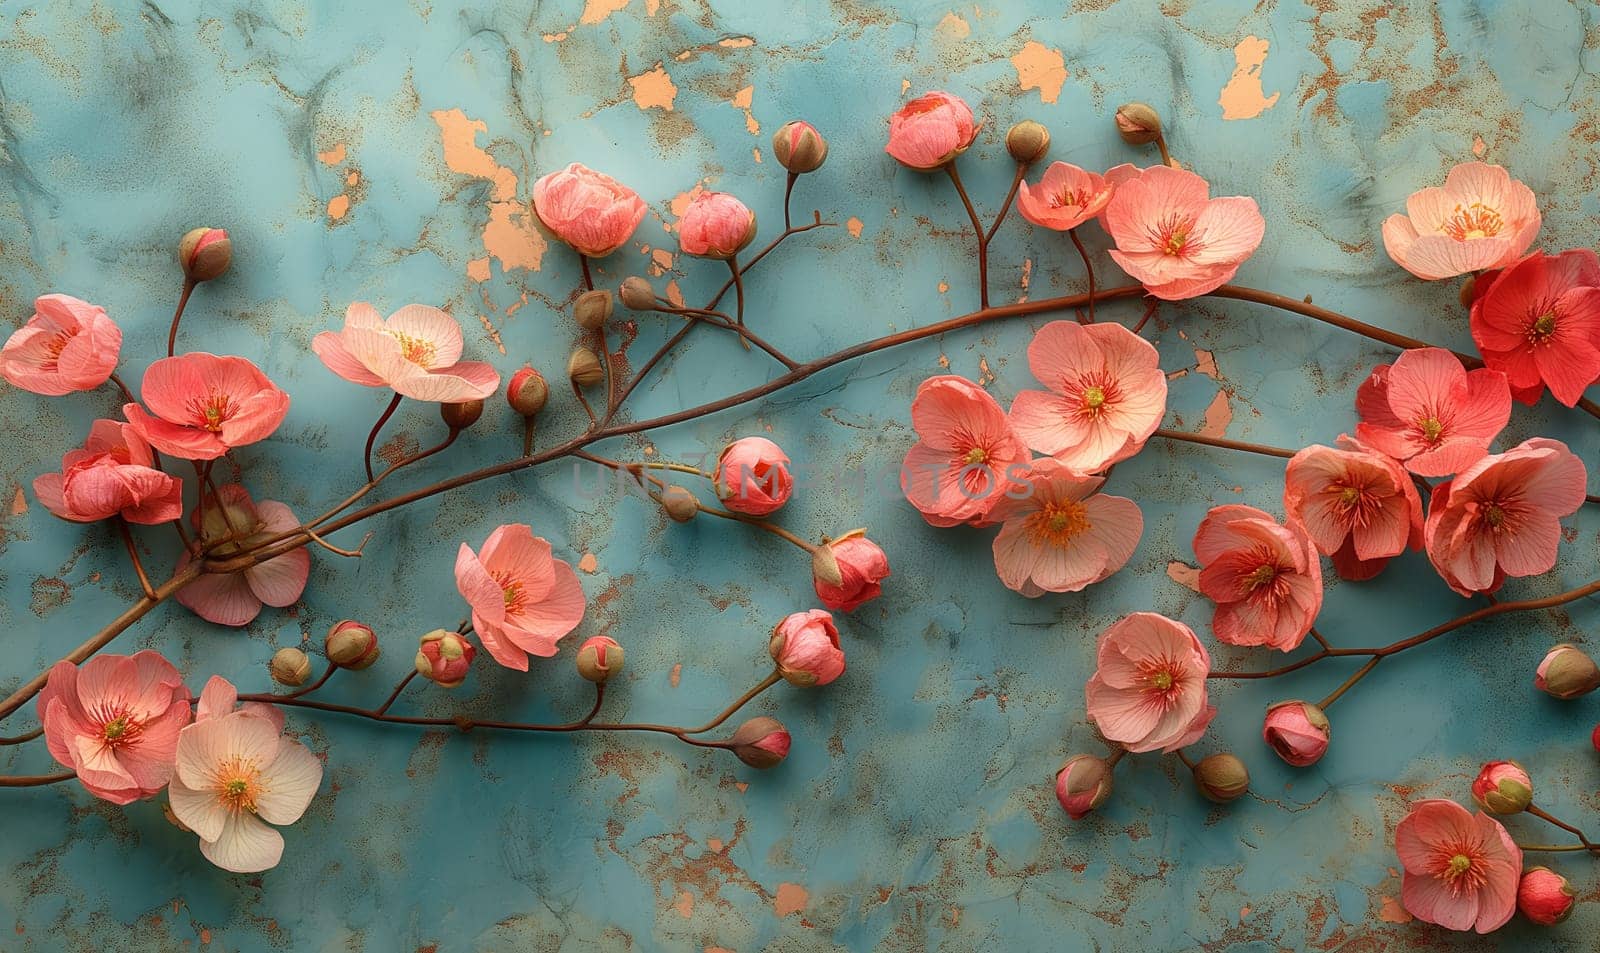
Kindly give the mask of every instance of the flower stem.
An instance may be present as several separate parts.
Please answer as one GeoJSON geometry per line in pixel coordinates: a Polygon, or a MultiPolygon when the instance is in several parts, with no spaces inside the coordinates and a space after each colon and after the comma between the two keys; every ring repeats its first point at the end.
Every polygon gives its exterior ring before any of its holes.
{"type": "Polygon", "coordinates": [[[989,309],[988,288],[988,238],[961,180],[954,159],[943,166],[953,185],[968,215],[978,243],[977,257],[979,269],[980,308],[989,309]]]}
{"type": "Polygon", "coordinates": [[[751,345],[749,339],[744,335],[745,321],[745,297],[742,279],[736,255],[731,255],[727,260],[727,265],[730,271],[736,294],[736,317],[735,322],[739,330],[741,343],[746,351],[750,351],[751,345]]]}
{"type": "Polygon", "coordinates": [[[1600,851],[1600,847],[1591,842],[1586,836],[1583,831],[1576,827],[1560,820],[1535,805],[1530,803],[1526,809],[1526,812],[1572,834],[1578,838],[1583,848],[1592,852],[1600,851]]]}
{"type": "Polygon", "coordinates": [[[0,787],[32,787],[45,786],[70,780],[76,777],[75,772],[67,771],[48,775],[18,776],[0,776],[0,787]]]}
{"type": "Polygon", "coordinates": [[[196,282],[191,279],[186,278],[184,282],[178,303],[170,326],[167,347],[168,358],[174,356],[176,338],[180,322],[191,295],[196,286],[196,282]]]}
{"type": "Polygon", "coordinates": [[[381,430],[395,412],[402,400],[402,395],[396,393],[373,427],[366,441],[363,460],[369,484],[376,482],[372,465],[372,453],[375,442],[381,430]]]}
{"type": "Polygon", "coordinates": [[[125,546],[137,575],[141,588],[146,599],[155,599],[155,593],[144,568],[136,543],[126,520],[118,516],[114,521],[125,546]]]}
{"type": "Polygon", "coordinates": [[[1095,282],[1095,277],[1092,264],[1086,249],[1077,233],[1077,228],[1068,229],[1068,234],[1077,250],[1083,262],[1087,278],[1089,295],[1088,308],[1088,323],[1093,324],[1095,320],[1094,304],[1095,282]]]}
{"type": "Polygon", "coordinates": [[[1336,701],[1352,687],[1373,670],[1382,659],[1382,655],[1374,655],[1369,661],[1354,673],[1332,692],[1318,703],[1317,707],[1326,709],[1336,701]]]}

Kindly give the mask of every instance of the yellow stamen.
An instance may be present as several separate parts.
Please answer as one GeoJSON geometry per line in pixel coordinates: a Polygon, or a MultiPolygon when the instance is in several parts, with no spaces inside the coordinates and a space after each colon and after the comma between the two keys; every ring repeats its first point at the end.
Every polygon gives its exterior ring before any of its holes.
{"type": "Polygon", "coordinates": [[[1105,394],[1102,388],[1098,386],[1091,386],[1084,389],[1082,401],[1086,410],[1095,411],[1102,407],[1106,400],[1105,394]]]}
{"type": "Polygon", "coordinates": [[[1026,524],[1032,537],[1036,540],[1057,547],[1067,546],[1072,540],[1091,528],[1085,505],[1076,501],[1064,500],[1047,504],[1027,518],[1026,524]]]}
{"type": "Polygon", "coordinates": [[[1464,241],[1497,236],[1504,227],[1504,219],[1497,210],[1476,202],[1464,207],[1457,205],[1452,215],[1441,224],[1440,231],[1458,241],[1464,241]]]}
{"type": "Polygon", "coordinates": [[[1431,443],[1437,441],[1442,433],[1443,427],[1442,422],[1436,417],[1428,417],[1418,422],[1418,426],[1426,440],[1431,443]]]}
{"type": "Polygon", "coordinates": [[[1448,868],[1443,872],[1443,879],[1447,882],[1452,882],[1467,873],[1473,867],[1471,858],[1463,854],[1457,854],[1452,856],[1448,864],[1448,868]]]}
{"type": "Polygon", "coordinates": [[[980,464],[986,461],[988,454],[983,448],[974,447],[966,453],[965,460],[968,465],[980,464]]]}

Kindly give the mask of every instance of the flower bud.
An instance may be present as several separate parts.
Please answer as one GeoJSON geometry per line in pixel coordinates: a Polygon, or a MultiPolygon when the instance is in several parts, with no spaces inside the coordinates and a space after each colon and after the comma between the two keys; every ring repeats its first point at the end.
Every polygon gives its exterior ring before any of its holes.
{"type": "Polygon", "coordinates": [[[1600,686],[1600,669],[1591,657],[1576,646],[1569,644],[1558,644],[1549,651],[1537,668],[1535,682],[1537,688],[1558,699],[1569,700],[1587,694],[1600,686]]]}
{"type": "Polygon", "coordinates": [[[843,584],[843,574],[838,560],[831,546],[825,543],[816,547],[813,552],[812,567],[815,585],[819,588],[837,588],[843,584]]]}
{"type": "Polygon", "coordinates": [[[580,646],[576,658],[576,666],[580,676],[589,681],[602,685],[622,670],[624,663],[624,649],[614,640],[605,636],[595,636],[588,639],[580,646]]]}
{"type": "Polygon", "coordinates": [[[1013,125],[1007,133],[1005,141],[1007,150],[1014,160],[1022,164],[1030,164],[1042,159],[1047,152],[1050,144],[1050,135],[1046,127],[1034,120],[1024,120],[1013,125]]]}
{"type": "Polygon", "coordinates": [[[830,609],[848,612],[881,595],[881,580],[890,575],[889,563],[881,548],[865,537],[865,530],[854,530],[821,546],[814,552],[813,565],[814,589],[822,603],[830,609]]]}
{"type": "Polygon", "coordinates": [[[484,408],[484,401],[480,399],[476,399],[455,403],[440,403],[441,418],[453,432],[465,429],[475,423],[482,415],[484,408]]]}
{"type": "Polygon", "coordinates": [[[329,630],[325,640],[325,653],[330,662],[342,668],[354,670],[363,670],[373,664],[380,657],[380,647],[377,637],[370,627],[352,620],[343,620],[334,624],[329,630]]]}
{"type": "Polygon", "coordinates": [[[1286,763],[1298,767],[1308,766],[1320,760],[1328,746],[1331,733],[1330,723],[1320,708],[1307,702],[1296,700],[1276,703],[1268,708],[1264,719],[1263,738],[1286,763]]]}
{"type": "Polygon", "coordinates": [[[1576,895],[1566,878],[1543,866],[1536,866],[1524,871],[1517,892],[1517,907],[1530,921],[1542,926],[1551,926],[1561,923],[1570,915],[1575,905],[1576,895]]]}
{"type": "Polygon", "coordinates": [[[1069,758],[1056,774],[1055,793],[1058,801],[1071,819],[1079,820],[1105,803],[1112,793],[1112,766],[1104,759],[1093,755],[1081,754],[1069,758]]]}
{"type": "Polygon", "coordinates": [[[1132,102],[1119,107],[1114,117],[1120,137],[1129,145],[1143,145],[1155,142],[1162,137],[1162,125],[1158,113],[1149,105],[1138,102],[1132,102]]]}
{"type": "Polygon", "coordinates": [[[774,134],[772,140],[773,153],[779,164],[789,172],[798,175],[814,171],[825,162],[828,152],[828,142],[810,123],[800,120],[794,120],[783,125],[774,134]]]}
{"type": "Polygon", "coordinates": [[[729,260],[753,241],[757,233],[756,215],[744,203],[731,194],[716,192],[702,192],[692,199],[680,218],[678,225],[679,246],[683,252],[692,256],[729,260]]]}
{"type": "Polygon", "coordinates": [[[760,769],[771,768],[782,762],[788,755],[791,744],[791,736],[782,723],[771,717],[757,716],[742,723],[724,744],[746,765],[760,769]]]}
{"type": "Polygon", "coordinates": [[[593,331],[601,328],[613,313],[614,305],[612,293],[607,289],[597,289],[584,292],[579,296],[574,306],[574,317],[578,325],[585,330],[593,331]]]}
{"type": "Polygon", "coordinates": [[[1492,814],[1505,815],[1525,812],[1531,803],[1533,794],[1531,778],[1520,765],[1512,761],[1492,761],[1484,764],[1471,787],[1473,799],[1481,808],[1492,814]]]}
{"type": "Polygon", "coordinates": [[[676,485],[670,485],[661,492],[661,503],[669,518],[680,523],[685,523],[693,519],[699,511],[699,504],[695,495],[686,488],[676,485]]]}
{"type": "Polygon", "coordinates": [[[650,311],[656,308],[658,300],[653,288],[645,278],[638,276],[631,276],[623,281],[620,287],[619,294],[625,306],[635,311],[650,311]]]}
{"type": "Polygon", "coordinates": [[[792,684],[803,687],[826,685],[845,671],[845,658],[839,644],[839,635],[830,615],[826,610],[814,609],[790,614],[776,626],[769,641],[769,649],[781,676],[792,684]]]}
{"type": "Polygon", "coordinates": [[[457,632],[441,629],[424,634],[421,638],[418,652],[415,658],[416,672],[445,688],[458,687],[465,679],[476,651],[475,647],[457,632]]]}
{"type": "Polygon", "coordinates": [[[529,366],[525,366],[513,374],[508,383],[506,394],[508,404],[515,412],[524,417],[533,417],[540,413],[547,403],[549,391],[547,382],[538,371],[529,366]]]}
{"type": "Polygon", "coordinates": [[[601,383],[606,377],[598,356],[591,350],[584,348],[577,348],[571,355],[567,368],[569,379],[581,388],[588,388],[601,383]]]}
{"type": "Polygon", "coordinates": [[[274,681],[287,686],[296,687],[304,684],[311,676],[311,662],[303,650],[293,647],[285,647],[277,651],[269,661],[269,672],[274,681]]]}
{"type": "Polygon", "coordinates": [[[1458,300],[1462,307],[1470,309],[1476,298],[1477,275],[1468,272],[1458,292],[1458,300]]]}
{"type": "Polygon", "coordinates": [[[1249,773],[1244,763],[1232,753],[1218,753],[1207,756],[1195,765],[1193,773],[1196,784],[1203,796],[1216,803],[1227,803],[1245,795],[1249,789],[1249,773]]]}
{"type": "Polygon", "coordinates": [[[191,282],[205,282],[219,277],[227,271],[231,263],[231,241],[225,230],[213,228],[196,228],[186,233],[180,240],[177,257],[187,280],[191,282]]]}

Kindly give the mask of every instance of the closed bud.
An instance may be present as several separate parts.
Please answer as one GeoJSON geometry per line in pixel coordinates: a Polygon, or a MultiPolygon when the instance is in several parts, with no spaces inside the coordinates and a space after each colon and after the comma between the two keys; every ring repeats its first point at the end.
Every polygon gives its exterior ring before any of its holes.
{"type": "Polygon", "coordinates": [[[622,282],[619,293],[624,305],[633,310],[640,311],[654,310],[658,302],[657,297],[648,281],[644,278],[639,276],[631,276],[622,282]]]}
{"type": "Polygon", "coordinates": [[[581,677],[596,684],[603,684],[622,670],[624,663],[624,649],[614,640],[605,636],[595,636],[586,640],[580,647],[576,656],[576,667],[581,677]]]}
{"type": "Polygon", "coordinates": [[[569,379],[581,388],[593,387],[601,383],[606,376],[599,358],[594,352],[586,348],[577,348],[571,355],[567,368],[569,379]]]}
{"type": "Polygon", "coordinates": [[[1569,917],[1575,905],[1576,895],[1566,878],[1543,866],[1535,866],[1524,872],[1521,878],[1517,894],[1517,907],[1530,921],[1542,926],[1552,926],[1560,923],[1569,917]]]}
{"type": "Polygon", "coordinates": [[[1549,651],[1538,667],[1534,681],[1537,688],[1558,699],[1569,700],[1590,693],[1600,686],[1600,669],[1591,657],[1576,646],[1569,644],[1558,644],[1549,651]]]}
{"type": "Polygon", "coordinates": [[[1155,142],[1162,136],[1162,125],[1158,113],[1149,105],[1139,102],[1132,102],[1119,107],[1114,117],[1120,137],[1129,145],[1143,145],[1155,142]]]}
{"type": "Polygon", "coordinates": [[[774,134],[772,141],[773,154],[781,166],[793,174],[805,174],[816,170],[825,162],[828,152],[827,140],[809,123],[798,119],[782,125],[774,134]]]}
{"type": "Polygon", "coordinates": [[[1276,703],[1268,707],[1264,721],[1263,738],[1286,763],[1298,767],[1305,767],[1315,763],[1325,754],[1331,738],[1331,724],[1319,707],[1307,702],[1295,700],[1276,703]]]}
{"type": "Polygon", "coordinates": [[[813,551],[812,562],[813,577],[817,585],[836,588],[843,585],[843,576],[841,568],[832,546],[825,543],[816,547],[813,551]]]}
{"type": "Polygon", "coordinates": [[[414,662],[417,673],[445,688],[458,687],[465,679],[476,651],[475,647],[457,632],[440,629],[429,632],[420,638],[419,651],[414,662]]]}
{"type": "Polygon", "coordinates": [[[540,413],[547,403],[549,391],[548,385],[540,373],[530,366],[525,366],[513,374],[508,383],[506,394],[508,404],[515,412],[524,417],[533,417],[540,413]]]}
{"type": "Polygon", "coordinates": [[[231,263],[231,241],[226,230],[214,228],[196,228],[186,233],[180,240],[177,253],[178,260],[187,280],[195,283],[208,281],[219,277],[227,271],[231,263]]]}
{"type": "Polygon", "coordinates": [[[1531,778],[1520,765],[1512,761],[1492,761],[1484,764],[1471,787],[1472,797],[1479,806],[1489,813],[1500,815],[1514,814],[1526,811],[1532,802],[1533,795],[1531,778]]]}
{"type": "Polygon", "coordinates": [[[661,503],[668,516],[676,522],[684,523],[693,519],[699,510],[698,500],[692,492],[682,486],[670,485],[661,492],[661,503]]]}
{"type": "Polygon", "coordinates": [[[1198,788],[1204,797],[1216,803],[1226,803],[1245,795],[1249,789],[1249,773],[1244,763],[1231,753],[1217,753],[1206,757],[1195,765],[1193,773],[1198,788]]]}
{"type": "Polygon", "coordinates": [[[1105,803],[1113,792],[1112,775],[1112,765],[1105,759],[1093,755],[1081,754],[1069,758],[1058,771],[1055,784],[1055,793],[1058,801],[1071,819],[1079,820],[1105,803]]]}
{"type": "Polygon", "coordinates": [[[1036,121],[1024,120],[1013,125],[1007,133],[1005,142],[1008,152],[1016,162],[1023,164],[1031,164],[1043,158],[1048,151],[1050,143],[1050,135],[1046,127],[1036,121]]]}
{"type": "Polygon", "coordinates": [[[269,672],[274,681],[286,686],[295,687],[302,685],[308,680],[311,674],[311,663],[305,652],[298,648],[286,647],[277,651],[269,661],[269,672]]]}
{"type": "Polygon", "coordinates": [[[484,402],[481,398],[457,403],[440,403],[441,418],[452,431],[458,431],[471,426],[481,417],[484,409],[484,402]]]}
{"type": "Polygon", "coordinates": [[[342,668],[354,670],[362,670],[372,665],[380,657],[380,647],[373,629],[361,623],[351,620],[343,620],[336,623],[330,628],[325,640],[325,653],[330,662],[342,668]]]}
{"type": "Polygon", "coordinates": [[[581,328],[591,331],[600,329],[612,315],[614,306],[612,293],[607,289],[597,289],[584,292],[577,300],[574,306],[574,315],[576,322],[581,328]]]}
{"type": "Polygon", "coordinates": [[[724,744],[731,751],[746,765],[760,769],[770,768],[782,762],[790,752],[791,736],[780,721],[766,716],[757,716],[742,723],[724,744]]]}

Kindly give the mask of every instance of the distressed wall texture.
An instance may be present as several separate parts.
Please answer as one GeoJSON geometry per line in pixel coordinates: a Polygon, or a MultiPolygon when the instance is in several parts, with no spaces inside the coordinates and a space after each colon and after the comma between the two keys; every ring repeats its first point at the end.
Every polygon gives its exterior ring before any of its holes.
{"type": "MultiPolygon", "coordinates": [[[[366,0],[0,3],[0,315],[20,322],[35,295],[59,289],[105,305],[126,330],[123,372],[133,382],[159,350],[178,289],[172,244],[194,224],[227,226],[237,245],[234,272],[196,294],[181,343],[256,359],[295,401],[275,439],[234,455],[254,492],[309,514],[359,484],[358,447],[385,396],[336,380],[308,352],[352,300],[446,305],[467,328],[469,356],[563,374],[577,264],[533,229],[527,203],[534,178],[575,159],[621,177],[653,205],[634,243],[599,268],[607,284],[637,272],[697,303],[722,282],[719,266],[678,256],[670,225],[696,187],[737,192],[775,232],[784,182],[766,139],[787,118],[808,117],[832,139],[830,162],[798,185],[796,208],[840,224],[795,239],[750,276],[750,322],[792,353],[810,355],[971,310],[977,301],[964,216],[944,181],[899,170],[882,152],[886,116],[909,94],[943,87],[973,101],[986,125],[962,170],[980,208],[992,214],[1012,174],[1000,140],[1017,118],[1046,122],[1058,157],[1092,168],[1153,159],[1117,140],[1108,117],[1121,101],[1144,98],[1168,116],[1174,153],[1225,193],[1257,197],[1269,235],[1238,281],[1317,302],[1444,345],[1471,346],[1453,285],[1416,282],[1383,255],[1378,224],[1413,191],[1472,155],[1506,165],[1540,195],[1546,249],[1592,244],[1595,230],[1599,16],[1583,0],[1030,2],[570,0],[532,4],[366,0]]],[[[795,732],[795,754],[773,773],[651,738],[460,737],[300,715],[290,721],[329,762],[324,788],[273,872],[240,878],[213,870],[152,801],[121,811],[66,785],[5,795],[0,846],[0,950],[301,950],[588,950],[1589,950],[1600,921],[1593,902],[1553,932],[1515,925],[1492,940],[1448,935],[1403,920],[1390,833],[1409,798],[1464,797],[1479,760],[1513,756],[1534,768],[1547,809],[1594,824],[1600,768],[1584,737],[1600,712],[1592,701],[1559,706],[1532,691],[1532,669],[1550,643],[1587,640],[1594,606],[1498,620],[1388,661],[1334,709],[1334,747],[1314,769],[1289,771],[1258,742],[1259,713],[1271,700],[1326,693],[1349,669],[1317,665],[1283,682],[1221,687],[1221,715],[1200,750],[1234,749],[1249,761],[1258,797],[1213,810],[1169,759],[1130,758],[1104,811],[1073,825],[1056,809],[1048,782],[1066,753],[1096,749],[1081,700],[1096,633],[1126,611],[1155,608],[1204,629],[1210,608],[1184,585],[1189,538],[1207,506],[1238,501],[1278,510],[1279,462],[1159,442],[1116,469],[1111,488],[1143,505],[1147,531],[1126,571],[1085,594],[1024,600],[993,578],[985,534],[934,530],[882,487],[809,483],[783,515],[807,537],[868,525],[895,565],[885,596],[846,621],[849,673],[826,691],[777,691],[758,702],[795,732]]],[[[376,670],[335,680],[328,697],[374,704],[409,664],[417,634],[465,614],[449,575],[456,547],[503,522],[528,521],[581,569],[591,611],[574,639],[605,632],[627,645],[629,667],[607,709],[633,719],[699,721],[765,673],[765,631],[784,613],[813,604],[805,562],[776,539],[704,520],[683,528],[559,465],[506,478],[381,517],[365,560],[317,559],[303,602],[231,632],[165,606],[121,638],[119,649],[159,648],[199,684],[212,672],[264,689],[266,658],[350,615],[375,622],[389,650],[376,670]]],[[[1204,300],[1158,310],[1153,334],[1171,377],[1171,426],[1288,446],[1329,441],[1354,425],[1354,387],[1390,350],[1327,327],[1244,304],[1204,300]]],[[[32,497],[30,481],[117,404],[109,390],[52,400],[0,391],[0,692],[18,685],[133,601],[136,587],[111,531],[56,522],[32,497]]],[[[897,349],[841,367],[760,403],[613,447],[615,453],[696,459],[740,434],[771,435],[814,474],[882,472],[909,446],[908,400],[920,379],[947,370],[980,380],[1003,401],[1030,384],[1024,320],[897,349]]],[[[1320,629],[1346,646],[1402,637],[1465,610],[1415,555],[1369,585],[1331,585],[1320,629]]],[[[482,665],[455,695],[415,688],[401,709],[563,719],[587,705],[568,650],[525,676],[482,665]]],[[[664,412],[764,381],[772,369],[721,336],[700,334],[637,399],[636,415],[664,412]]],[[[1067,243],[1012,220],[998,233],[992,272],[998,302],[1081,289],[1081,268],[1067,243]]],[[[412,486],[515,453],[518,425],[498,405],[455,449],[394,482],[412,486]]],[[[1597,564],[1597,522],[1589,511],[1570,521],[1560,569],[1507,590],[1531,597],[1586,582],[1597,564]]],[[[1555,435],[1596,466],[1594,422],[1549,404],[1516,415],[1505,439],[1555,435]]],[[[385,454],[438,439],[432,411],[403,410],[385,454]]],[[[637,360],[674,328],[647,318],[624,341],[637,360]]],[[[580,425],[559,393],[541,431],[550,441],[580,425]]],[[[6,773],[50,768],[33,745],[0,757],[6,773]]],[[[1596,871],[1571,856],[1555,862],[1594,901],[1596,871]]],[[[141,532],[157,568],[174,560],[169,534],[141,532]]],[[[1118,280],[1098,233],[1088,236],[1103,278],[1118,280]]],[[[1224,650],[1222,663],[1262,666],[1266,654],[1224,650]]],[[[1101,314],[1131,323],[1142,305],[1124,301],[1101,314]]]]}

